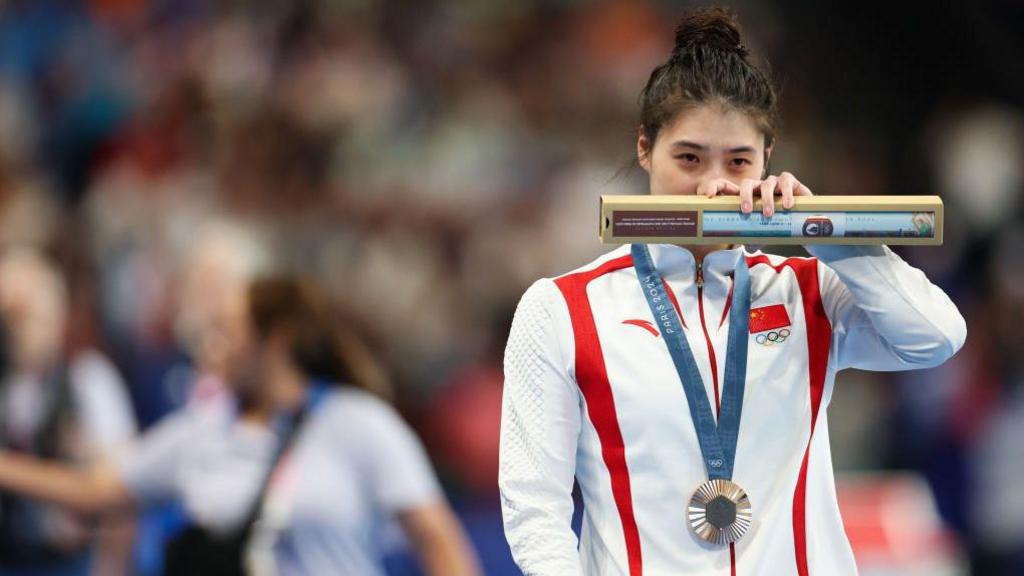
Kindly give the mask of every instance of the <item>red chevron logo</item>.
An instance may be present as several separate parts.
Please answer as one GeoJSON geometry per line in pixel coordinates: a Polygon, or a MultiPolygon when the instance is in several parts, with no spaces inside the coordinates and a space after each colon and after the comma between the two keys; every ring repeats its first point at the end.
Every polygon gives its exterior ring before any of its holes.
{"type": "Polygon", "coordinates": [[[647,320],[639,319],[628,319],[621,322],[624,324],[637,326],[642,328],[650,332],[653,336],[657,337],[660,335],[656,328],[654,327],[653,323],[647,320]]]}

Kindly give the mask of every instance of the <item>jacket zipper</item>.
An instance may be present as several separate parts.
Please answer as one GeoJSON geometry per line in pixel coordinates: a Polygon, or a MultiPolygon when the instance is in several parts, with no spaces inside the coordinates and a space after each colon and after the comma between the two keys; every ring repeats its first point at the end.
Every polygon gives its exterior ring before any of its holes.
{"type": "MultiPolygon", "coordinates": [[[[707,347],[710,362],[713,381],[713,388],[715,399],[716,420],[720,412],[720,404],[718,388],[717,361],[713,345],[706,327],[703,300],[703,289],[704,281],[702,267],[702,262],[698,262],[696,266],[696,276],[695,280],[698,288],[698,305],[701,324],[707,347]]],[[[731,576],[736,576],[735,544],[730,542],[730,572],[731,576]]]]}
{"type": "Polygon", "coordinates": [[[711,339],[706,327],[703,300],[703,289],[704,281],[702,267],[702,263],[698,262],[696,266],[696,281],[698,292],[698,305],[701,324],[707,347],[713,381],[713,387],[715,404],[716,418],[720,411],[720,406],[717,369],[717,360],[711,339]]]}

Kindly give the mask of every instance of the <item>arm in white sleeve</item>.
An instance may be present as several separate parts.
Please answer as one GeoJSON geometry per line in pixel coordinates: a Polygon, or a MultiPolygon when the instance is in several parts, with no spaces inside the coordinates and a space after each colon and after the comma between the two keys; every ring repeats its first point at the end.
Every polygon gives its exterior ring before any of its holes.
{"type": "Polygon", "coordinates": [[[838,369],[850,367],[872,370],[902,370],[937,366],[955,354],[966,340],[966,324],[956,306],[943,291],[928,280],[923,272],[911,266],[886,246],[809,245],[806,249],[822,263],[818,270],[822,301],[832,326],[833,338],[833,359],[838,369]]]}
{"type": "Polygon", "coordinates": [[[568,375],[569,357],[565,351],[572,343],[563,343],[560,335],[571,334],[567,309],[553,282],[545,279],[537,282],[525,293],[516,311],[504,358],[505,379],[502,410],[499,479],[505,534],[515,561],[526,576],[572,576],[582,574],[575,535],[571,528],[573,509],[572,490],[575,473],[575,455],[580,428],[581,408],[578,388],[568,375]]]}

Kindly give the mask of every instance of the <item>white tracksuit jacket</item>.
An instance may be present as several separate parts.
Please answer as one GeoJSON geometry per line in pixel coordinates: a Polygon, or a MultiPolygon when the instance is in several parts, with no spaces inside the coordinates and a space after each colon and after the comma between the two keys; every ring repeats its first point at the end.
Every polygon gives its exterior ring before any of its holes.
{"type": "Polygon", "coordinates": [[[875,370],[902,370],[938,366],[961,348],[967,334],[964,319],[947,296],[887,247],[809,246],[813,258],[788,258],[735,248],[707,254],[699,271],[689,250],[672,245],[651,245],[651,253],[681,311],[687,337],[713,407],[718,405],[724,374],[731,278],[736,259],[744,255],[750,265],[752,306],[747,378],[733,480],[748,492],[755,517],[751,529],[732,549],[703,543],[687,526],[686,511],[690,496],[707,477],[685,395],[667,349],[639,287],[628,246],[624,246],[571,273],[538,281],[526,291],[517,309],[506,351],[499,476],[505,532],[516,562],[526,575],[829,575],[856,574],[856,568],[837,505],[826,418],[836,372],[847,367],[875,370]],[[573,477],[577,480],[585,503],[580,543],[571,530],[573,477]]]}

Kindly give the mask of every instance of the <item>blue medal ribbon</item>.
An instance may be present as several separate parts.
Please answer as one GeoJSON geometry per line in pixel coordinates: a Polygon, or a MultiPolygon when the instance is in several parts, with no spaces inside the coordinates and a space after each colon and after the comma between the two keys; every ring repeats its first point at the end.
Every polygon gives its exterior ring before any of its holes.
{"type": "Polygon", "coordinates": [[[631,249],[635,268],[642,290],[657,324],[660,328],[684,390],[709,479],[731,480],[735,458],[746,377],[750,300],[750,278],[746,259],[742,253],[734,270],[733,302],[731,307],[724,381],[719,419],[716,423],[699,370],[682,328],[680,317],[669,299],[666,285],[655,267],[648,247],[643,244],[633,244],[631,249]]]}

